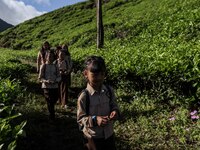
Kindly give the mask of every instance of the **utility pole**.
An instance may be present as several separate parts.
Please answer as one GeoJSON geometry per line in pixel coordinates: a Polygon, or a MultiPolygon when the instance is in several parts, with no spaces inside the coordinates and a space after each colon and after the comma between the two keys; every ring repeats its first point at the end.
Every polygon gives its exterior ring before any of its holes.
{"type": "Polygon", "coordinates": [[[103,26],[102,11],[102,0],[97,0],[97,49],[102,48],[103,48],[104,44],[104,30],[103,26]]]}

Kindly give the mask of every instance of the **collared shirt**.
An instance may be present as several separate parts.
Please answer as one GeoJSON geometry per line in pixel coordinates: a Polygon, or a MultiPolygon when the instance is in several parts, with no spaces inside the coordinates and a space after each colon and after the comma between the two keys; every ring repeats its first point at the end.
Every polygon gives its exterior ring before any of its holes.
{"type": "Polygon", "coordinates": [[[44,65],[41,65],[38,79],[39,79],[41,83],[42,81],[42,88],[58,88],[58,83],[61,79],[61,77],[59,71],[57,67],[57,65],[53,64],[43,64],[44,65]],[[48,80],[52,81],[56,81],[53,83],[49,83],[45,82],[48,80]]]}
{"type": "Polygon", "coordinates": [[[84,92],[79,96],[78,101],[77,117],[77,121],[81,126],[84,125],[83,132],[89,139],[90,137],[97,138],[104,138],[106,139],[112,135],[114,131],[113,130],[113,121],[109,121],[109,122],[106,126],[102,127],[98,126],[94,126],[92,120],[92,116],[109,116],[112,111],[115,110],[119,111],[117,104],[115,100],[116,100],[115,93],[114,95],[113,89],[111,89],[112,95],[112,97],[110,101],[108,89],[103,84],[100,92],[95,91],[88,83],[86,90],[87,89],[89,93],[90,106],[89,104],[89,115],[86,115],[86,95],[84,92]]]}
{"type": "Polygon", "coordinates": [[[69,65],[69,69],[71,72],[73,65],[73,63],[70,55],[66,55],[65,61],[66,60],[67,60],[69,65]]]}
{"type": "Polygon", "coordinates": [[[69,72],[70,71],[70,67],[69,60],[63,60],[57,59],[57,61],[56,59],[59,70],[65,71],[69,72]]]}
{"type": "Polygon", "coordinates": [[[43,63],[44,65],[46,61],[45,56],[48,50],[41,50],[38,52],[37,61],[37,71],[41,70],[40,69],[40,67],[43,63]]]}

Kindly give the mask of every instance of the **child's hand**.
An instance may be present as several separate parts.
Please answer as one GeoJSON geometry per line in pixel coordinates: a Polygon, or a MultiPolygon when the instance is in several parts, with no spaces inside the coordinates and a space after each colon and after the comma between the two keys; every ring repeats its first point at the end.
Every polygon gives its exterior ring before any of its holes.
{"type": "Polygon", "coordinates": [[[63,72],[67,75],[69,74],[69,71],[65,70],[67,71],[63,72]]]}
{"type": "Polygon", "coordinates": [[[109,116],[97,116],[97,122],[98,126],[103,126],[107,125],[109,120],[108,117],[109,116]]]}
{"type": "Polygon", "coordinates": [[[46,83],[49,83],[49,80],[45,80],[42,82],[46,83]]]}
{"type": "Polygon", "coordinates": [[[118,115],[116,111],[113,111],[110,113],[110,117],[109,115],[110,120],[116,120],[118,116],[118,115]]]}
{"type": "Polygon", "coordinates": [[[49,83],[55,83],[55,81],[51,80],[49,80],[49,83]]]}

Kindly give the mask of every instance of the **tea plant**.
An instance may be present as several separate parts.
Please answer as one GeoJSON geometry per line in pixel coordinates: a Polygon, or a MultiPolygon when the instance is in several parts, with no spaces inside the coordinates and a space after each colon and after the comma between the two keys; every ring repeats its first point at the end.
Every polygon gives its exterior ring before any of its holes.
{"type": "MultiPolygon", "coordinates": [[[[95,7],[88,2],[81,3],[74,6],[66,7],[25,22],[12,29],[10,29],[0,34],[0,45],[16,49],[36,49],[27,51],[17,51],[1,50],[5,55],[1,55],[0,76],[5,77],[9,75],[13,78],[17,78],[26,75],[29,71],[22,63],[27,63],[34,64],[38,50],[44,40],[48,40],[53,46],[63,43],[68,42],[71,55],[74,62],[74,71],[72,75],[72,85],[80,88],[84,87],[84,80],[82,76],[83,62],[88,55],[99,55],[105,58],[106,63],[108,70],[106,81],[114,86],[123,118],[121,122],[116,122],[115,127],[117,142],[117,147],[122,150],[125,149],[196,149],[200,146],[199,131],[199,96],[200,92],[199,83],[200,79],[199,75],[200,59],[199,29],[200,7],[200,0],[139,0],[131,1],[117,0],[113,0],[103,4],[105,35],[105,47],[100,50],[96,50],[95,41],[96,34],[95,7]],[[13,37],[11,42],[9,37],[13,37]]],[[[36,100],[29,102],[28,99],[25,105],[31,107],[36,100]]],[[[43,111],[43,106],[37,105],[37,110],[43,111]]]]}
{"type": "Polygon", "coordinates": [[[0,126],[0,149],[14,149],[16,146],[16,141],[18,137],[19,136],[23,134],[24,134],[23,129],[26,123],[25,121],[17,121],[16,119],[20,117],[22,115],[19,113],[15,112],[14,108],[15,108],[14,102],[15,104],[19,94],[21,91],[18,81],[11,81],[8,79],[1,79],[0,82],[0,126]]]}
{"type": "Polygon", "coordinates": [[[0,117],[1,115],[0,122],[0,149],[6,149],[11,150],[15,149],[17,143],[16,142],[18,137],[25,134],[23,130],[23,129],[27,122],[23,121],[19,123],[14,123],[13,121],[20,117],[22,115],[20,114],[13,113],[14,106],[2,106],[1,104],[0,109],[0,117]]]}

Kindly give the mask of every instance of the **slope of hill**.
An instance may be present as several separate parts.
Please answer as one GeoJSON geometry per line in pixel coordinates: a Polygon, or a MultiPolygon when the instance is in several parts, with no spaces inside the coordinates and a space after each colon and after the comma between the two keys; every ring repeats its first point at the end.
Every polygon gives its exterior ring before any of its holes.
{"type": "MultiPolygon", "coordinates": [[[[103,15],[105,30],[105,40],[109,42],[118,39],[122,40],[122,43],[127,42],[127,40],[136,43],[141,40],[140,34],[146,36],[155,37],[160,32],[162,37],[173,38],[177,37],[186,41],[190,41],[194,38],[199,40],[199,8],[200,2],[197,0],[192,1],[180,0],[175,2],[171,0],[157,0],[153,1],[149,0],[114,0],[104,2],[103,11],[103,15]]],[[[40,45],[41,41],[48,40],[54,45],[64,42],[69,42],[70,45],[83,47],[87,47],[95,44],[96,34],[96,9],[94,3],[90,1],[84,2],[71,6],[64,7],[62,8],[44,15],[25,22],[7,31],[0,34],[0,47],[8,47],[16,49],[29,49],[34,48],[40,45]]]]}
{"type": "MultiPolygon", "coordinates": [[[[108,69],[108,75],[106,79],[114,86],[120,109],[124,118],[122,123],[116,122],[115,127],[117,144],[117,148],[121,150],[134,149],[198,149],[200,145],[200,138],[199,134],[200,128],[199,110],[200,102],[200,50],[200,0],[112,0],[104,2],[103,11],[105,34],[105,47],[101,50],[97,51],[95,42],[96,36],[96,14],[95,5],[91,1],[82,3],[73,6],[65,7],[45,15],[38,17],[19,25],[0,34],[0,45],[6,47],[17,49],[36,49],[44,40],[48,40],[54,46],[60,43],[69,42],[71,55],[74,63],[74,68],[79,70],[83,60],[86,56],[93,54],[104,56],[108,69]]],[[[7,54],[15,57],[20,56],[35,63],[35,59],[37,54],[37,50],[23,51],[24,54],[20,54],[21,51],[13,51],[7,54]],[[26,55],[31,51],[31,57],[26,55]]],[[[82,72],[75,70],[72,75],[72,87],[83,89],[83,84],[82,72]]],[[[40,136],[46,134],[41,134],[40,127],[34,127],[37,131],[33,130],[32,125],[30,130],[33,134],[33,138],[41,142],[41,138],[45,137],[45,142],[48,136],[40,136]],[[39,132],[39,136],[34,135],[39,132]]],[[[28,97],[29,104],[24,107],[34,111],[31,107],[38,108],[43,112],[43,106],[40,108],[37,100],[33,100],[28,97]]],[[[33,139],[28,138],[27,144],[31,143],[36,145],[41,148],[39,142],[28,142],[33,139]]],[[[1,53],[5,53],[6,49],[1,49],[1,53]]],[[[31,149],[25,147],[22,142],[23,149],[31,149]]],[[[8,67],[3,67],[9,71],[8,67]]],[[[75,139],[77,135],[73,134],[75,139]]],[[[8,76],[6,71],[5,75],[8,76]]]]}
{"type": "Polygon", "coordinates": [[[1,19],[0,20],[0,32],[1,32],[9,28],[13,27],[13,25],[9,24],[1,19]]]}

